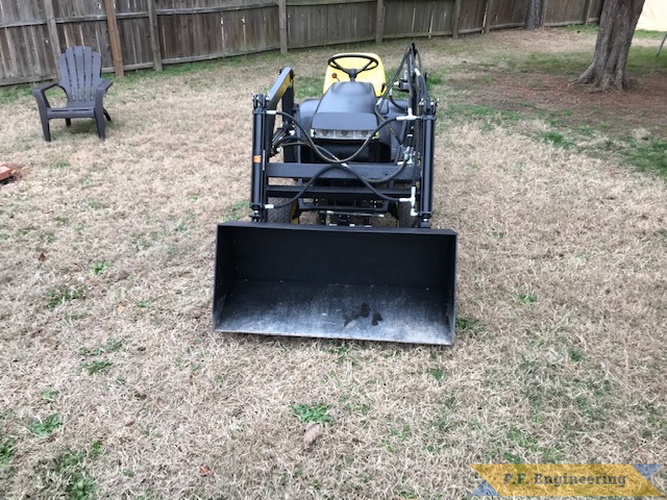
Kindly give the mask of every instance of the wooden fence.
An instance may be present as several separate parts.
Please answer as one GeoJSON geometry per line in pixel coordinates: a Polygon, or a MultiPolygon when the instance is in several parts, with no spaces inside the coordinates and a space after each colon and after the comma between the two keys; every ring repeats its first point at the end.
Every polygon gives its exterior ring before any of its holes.
{"type": "MultiPolygon", "coordinates": [[[[161,70],[163,65],[202,60],[279,49],[284,52],[291,49],[342,43],[413,37],[449,36],[524,25],[529,0],[0,0],[0,86],[44,80],[56,76],[56,59],[69,45],[89,45],[102,55],[104,70],[121,74],[126,70],[149,68],[161,70]]],[[[543,0],[542,23],[547,26],[593,22],[598,20],[603,0],[543,0]]]]}

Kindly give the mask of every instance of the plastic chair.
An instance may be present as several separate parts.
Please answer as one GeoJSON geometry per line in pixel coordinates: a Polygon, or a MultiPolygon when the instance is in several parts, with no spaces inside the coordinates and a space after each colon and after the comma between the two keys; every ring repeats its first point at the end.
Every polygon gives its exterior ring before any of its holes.
{"type": "Polygon", "coordinates": [[[101,78],[101,56],[88,47],[70,47],[60,57],[58,62],[60,78],[59,82],[50,82],[33,89],[32,93],[37,100],[44,137],[47,142],[51,141],[50,127],[49,122],[53,119],[65,119],[67,127],[71,126],[71,118],[92,118],[96,121],[97,131],[100,139],[105,140],[105,118],[111,122],[111,117],[103,105],[103,99],[112,82],[101,78]],[[59,86],[67,96],[67,104],[60,108],[52,108],[46,96],[46,90],[59,86]]]}

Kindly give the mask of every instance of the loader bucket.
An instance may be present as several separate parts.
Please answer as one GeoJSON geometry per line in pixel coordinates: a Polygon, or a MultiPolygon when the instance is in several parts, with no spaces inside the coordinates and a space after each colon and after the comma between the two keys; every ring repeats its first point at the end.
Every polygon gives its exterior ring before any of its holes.
{"type": "Polygon", "coordinates": [[[409,343],[450,345],[454,341],[456,233],[450,230],[314,226],[285,224],[229,222],[218,225],[213,306],[213,322],[215,331],[275,335],[404,342],[409,343]]]}

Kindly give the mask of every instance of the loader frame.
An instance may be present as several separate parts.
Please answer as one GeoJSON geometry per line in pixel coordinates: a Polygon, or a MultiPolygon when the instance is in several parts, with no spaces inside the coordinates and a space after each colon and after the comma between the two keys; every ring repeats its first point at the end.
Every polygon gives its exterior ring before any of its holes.
{"type": "Polygon", "coordinates": [[[433,209],[433,181],[434,149],[437,102],[429,97],[425,76],[419,70],[419,56],[413,44],[404,57],[403,63],[411,73],[406,79],[394,83],[410,96],[407,101],[408,116],[399,116],[390,121],[406,121],[408,125],[405,135],[414,137],[417,161],[399,169],[395,163],[359,162],[325,162],[315,163],[299,161],[300,155],[297,146],[287,145],[282,148],[284,162],[270,160],[278,151],[276,146],[286,137],[295,133],[300,125],[293,118],[297,113],[298,106],[295,102],[295,76],[292,68],[284,68],[267,94],[254,94],[253,102],[252,172],[250,204],[252,221],[266,223],[269,219],[268,212],[276,207],[268,202],[268,198],[288,199],[287,203],[314,197],[341,200],[352,200],[365,199],[391,202],[396,204],[414,202],[415,227],[430,228],[433,209]],[[313,181],[324,180],[360,180],[359,185],[319,185],[313,181]],[[298,184],[272,183],[274,179],[298,179],[298,184]],[[283,124],[274,131],[278,114],[283,118],[283,124]],[[386,183],[381,180],[391,178],[386,183]]]}
{"type": "MultiPolygon", "coordinates": [[[[390,85],[384,85],[385,93],[378,97],[373,83],[354,80],[365,68],[343,68],[350,81],[331,83],[321,98],[295,103],[295,77],[292,68],[283,68],[268,93],[253,95],[253,122],[250,209],[251,222],[225,222],[218,225],[213,300],[213,328],[218,332],[450,345],[454,342],[457,234],[453,230],[431,228],[433,209],[434,146],[437,102],[430,98],[416,47],[411,43],[390,85]],[[316,223],[297,223],[305,212],[316,212],[316,223]],[[396,218],[396,228],[386,224],[386,213],[396,218]],[[394,98],[392,92],[408,97],[394,98]]],[[[377,59],[370,53],[344,56],[365,60],[377,59]]],[[[334,55],[327,64],[339,71],[342,67],[331,63],[342,55],[334,55]]]]}

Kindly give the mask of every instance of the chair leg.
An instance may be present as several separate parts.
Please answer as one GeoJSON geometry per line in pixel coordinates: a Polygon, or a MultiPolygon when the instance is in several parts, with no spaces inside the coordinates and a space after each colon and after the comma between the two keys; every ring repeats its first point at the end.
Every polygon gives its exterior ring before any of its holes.
{"type": "Polygon", "coordinates": [[[105,126],[104,117],[102,116],[96,115],[95,118],[98,134],[98,135],[101,140],[105,140],[105,126]]]}
{"type": "Polygon", "coordinates": [[[71,126],[71,119],[67,118],[68,119],[65,119],[66,126],[69,127],[71,126]]]}
{"type": "Polygon", "coordinates": [[[47,118],[42,118],[41,121],[43,131],[44,139],[47,142],[51,142],[50,126],[49,119],[47,118]]]}
{"type": "Polygon", "coordinates": [[[109,122],[113,121],[112,120],[107,110],[105,109],[103,109],[104,115],[109,122]]]}

